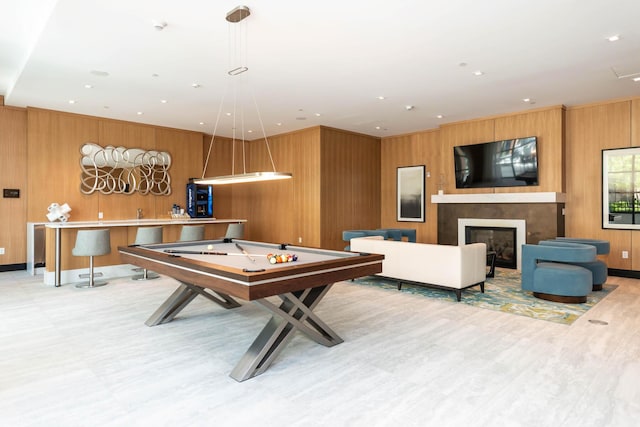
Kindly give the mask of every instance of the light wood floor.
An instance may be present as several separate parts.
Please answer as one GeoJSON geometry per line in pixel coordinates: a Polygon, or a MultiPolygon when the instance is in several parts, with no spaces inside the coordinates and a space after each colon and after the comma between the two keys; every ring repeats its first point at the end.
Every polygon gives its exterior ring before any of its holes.
{"type": "Polygon", "coordinates": [[[266,373],[240,384],[227,375],[270,316],[252,302],[234,310],[223,310],[200,296],[172,323],[151,328],[143,322],[177,285],[169,277],[144,283],[121,279],[100,288],[82,291],[69,285],[57,288],[42,285],[42,277],[33,277],[24,272],[0,273],[0,426],[461,426],[637,426],[640,421],[640,281],[613,277],[608,281],[620,286],[591,310],[569,326],[405,294],[362,287],[349,283],[337,283],[316,311],[346,342],[328,349],[298,334],[266,373]],[[590,319],[605,320],[608,326],[591,323],[590,319]]]}

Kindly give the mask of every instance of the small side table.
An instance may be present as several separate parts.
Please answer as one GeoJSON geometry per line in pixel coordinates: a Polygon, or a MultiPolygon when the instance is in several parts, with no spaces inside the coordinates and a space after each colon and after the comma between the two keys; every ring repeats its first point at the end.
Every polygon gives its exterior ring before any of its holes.
{"type": "Polygon", "coordinates": [[[486,275],[487,278],[493,278],[495,274],[495,268],[496,252],[494,251],[487,251],[487,266],[489,266],[490,267],[488,272],[486,275]]]}

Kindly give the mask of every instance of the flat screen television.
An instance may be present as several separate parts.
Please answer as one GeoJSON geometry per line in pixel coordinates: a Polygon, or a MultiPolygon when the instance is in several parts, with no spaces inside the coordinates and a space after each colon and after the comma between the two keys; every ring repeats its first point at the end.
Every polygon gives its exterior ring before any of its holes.
{"type": "Polygon", "coordinates": [[[477,188],[500,187],[533,186],[538,185],[537,137],[520,138],[454,147],[455,174],[456,188],[477,188]]]}

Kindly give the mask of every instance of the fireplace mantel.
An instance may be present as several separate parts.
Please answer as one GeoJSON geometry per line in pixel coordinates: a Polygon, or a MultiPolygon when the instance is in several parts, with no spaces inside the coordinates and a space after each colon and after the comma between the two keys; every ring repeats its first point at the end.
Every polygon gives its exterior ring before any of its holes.
{"type": "Polygon", "coordinates": [[[481,203],[565,203],[565,194],[553,192],[528,192],[526,193],[493,193],[471,194],[435,194],[431,196],[431,203],[438,204],[481,203]]]}

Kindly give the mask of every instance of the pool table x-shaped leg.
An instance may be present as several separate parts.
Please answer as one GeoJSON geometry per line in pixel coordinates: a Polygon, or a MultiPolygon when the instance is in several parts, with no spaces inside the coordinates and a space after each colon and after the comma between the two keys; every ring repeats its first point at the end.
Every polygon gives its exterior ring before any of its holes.
{"type": "MultiPolygon", "coordinates": [[[[316,315],[313,310],[333,285],[328,284],[312,288],[278,295],[282,302],[277,305],[266,299],[259,299],[254,301],[273,314],[271,318],[229,375],[237,381],[243,381],[263,373],[287,344],[297,329],[318,343],[327,346],[333,346],[344,341],[316,315]]],[[[169,322],[197,296],[202,295],[225,308],[234,308],[240,305],[228,295],[217,292],[215,296],[198,286],[182,282],[180,286],[156,311],[145,323],[149,326],[153,326],[169,322]]]]}

